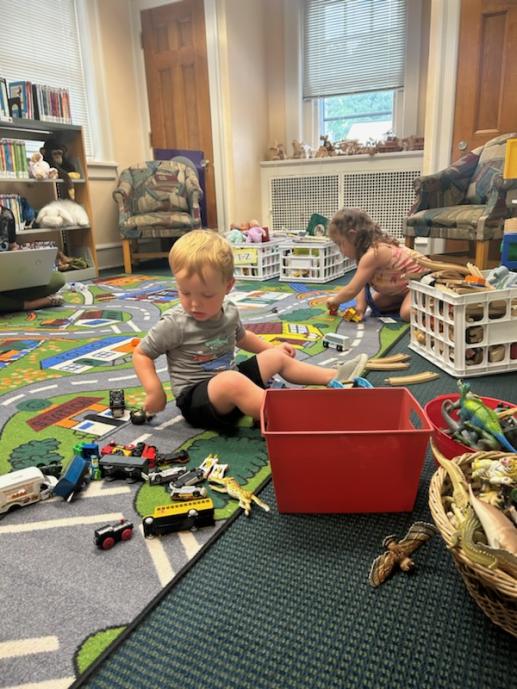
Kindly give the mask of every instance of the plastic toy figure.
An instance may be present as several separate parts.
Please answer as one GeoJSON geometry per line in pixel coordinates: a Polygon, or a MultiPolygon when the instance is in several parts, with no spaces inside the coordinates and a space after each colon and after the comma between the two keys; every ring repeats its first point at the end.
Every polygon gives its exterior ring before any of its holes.
{"type": "Polygon", "coordinates": [[[134,524],[122,518],[118,523],[106,525],[95,530],[94,535],[94,541],[98,548],[105,550],[111,549],[117,542],[130,540],[133,535],[134,524]]]}
{"type": "Polygon", "coordinates": [[[421,545],[430,539],[434,534],[438,532],[435,526],[431,524],[423,522],[415,522],[410,528],[404,538],[399,541],[392,535],[385,538],[382,545],[387,548],[387,552],[376,558],[372,564],[369,576],[369,582],[373,587],[377,587],[385,581],[397,566],[403,571],[408,572],[414,568],[414,562],[409,556],[421,545]]]}
{"type": "Polygon", "coordinates": [[[517,451],[507,440],[502,431],[501,425],[497,416],[493,409],[487,407],[479,397],[471,392],[470,385],[459,380],[458,385],[460,393],[460,399],[452,406],[458,406],[460,418],[465,422],[468,422],[490,434],[499,442],[500,446],[509,452],[515,453],[517,451]]]}
{"type": "Polygon", "coordinates": [[[235,478],[231,477],[216,478],[210,476],[209,480],[212,490],[223,493],[227,493],[230,497],[239,500],[239,505],[244,511],[246,516],[249,516],[251,511],[251,503],[254,502],[266,511],[270,511],[269,507],[265,502],[261,500],[250,491],[242,488],[235,478]]]}
{"type": "Polygon", "coordinates": [[[123,417],[126,408],[125,405],[125,399],[124,390],[120,389],[116,389],[109,392],[109,405],[113,418],[119,418],[123,417]]]}

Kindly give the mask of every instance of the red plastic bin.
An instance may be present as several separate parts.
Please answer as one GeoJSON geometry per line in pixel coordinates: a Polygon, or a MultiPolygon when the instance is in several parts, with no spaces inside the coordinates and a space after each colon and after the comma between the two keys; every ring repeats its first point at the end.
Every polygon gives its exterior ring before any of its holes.
{"type": "Polygon", "coordinates": [[[423,409],[406,388],[379,388],[369,389],[353,388],[348,390],[326,389],[301,389],[267,390],[261,412],[261,431],[266,440],[278,508],[282,513],[331,513],[396,512],[411,511],[415,502],[419,480],[432,427],[423,409]]]}

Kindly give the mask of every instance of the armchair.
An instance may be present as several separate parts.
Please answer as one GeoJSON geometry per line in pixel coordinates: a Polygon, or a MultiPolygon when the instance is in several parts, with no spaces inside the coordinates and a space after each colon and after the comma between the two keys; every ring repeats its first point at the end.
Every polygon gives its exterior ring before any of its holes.
{"type": "Polygon", "coordinates": [[[505,219],[512,214],[505,201],[508,190],[517,188],[517,180],[503,180],[502,176],[505,157],[506,141],[517,136],[512,132],[490,140],[485,145],[470,152],[444,170],[431,175],[419,177],[414,182],[416,201],[404,222],[405,243],[413,249],[415,237],[421,236],[448,239],[470,240],[475,242],[475,262],[480,269],[488,268],[489,241],[502,239],[505,219]]]}
{"type": "Polygon", "coordinates": [[[138,240],[145,238],[179,237],[186,232],[201,226],[200,208],[199,203],[202,192],[195,169],[177,161],[150,161],[123,170],[120,175],[117,188],[113,192],[113,198],[118,205],[119,217],[119,229],[122,236],[124,267],[126,273],[132,273],[132,263],[139,260],[167,256],[168,252],[159,251],[145,252],[138,248],[138,240]]]}

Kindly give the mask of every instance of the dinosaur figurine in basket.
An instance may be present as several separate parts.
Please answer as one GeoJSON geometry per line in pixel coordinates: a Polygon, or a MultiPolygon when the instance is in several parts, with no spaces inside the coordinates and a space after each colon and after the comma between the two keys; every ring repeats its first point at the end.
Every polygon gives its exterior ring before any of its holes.
{"type": "Polygon", "coordinates": [[[459,380],[458,385],[460,393],[460,398],[455,404],[459,409],[459,416],[465,424],[470,424],[483,430],[492,436],[499,442],[500,446],[509,452],[515,453],[517,451],[509,442],[504,435],[497,415],[494,410],[485,405],[481,399],[471,391],[469,384],[459,380]]]}
{"type": "Polygon", "coordinates": [[[266,511],[270,511],[269,507],[265,502],[261,500],[250,491],[246,490],[239,484],[235,478],[231,477],[215,477],[209,476],[208,480],[213,490],[222,493],[227,493],[230,497],[238,500],[240,506],[248,517],[251,511],[251,503],[254,502],[266,511]]]}

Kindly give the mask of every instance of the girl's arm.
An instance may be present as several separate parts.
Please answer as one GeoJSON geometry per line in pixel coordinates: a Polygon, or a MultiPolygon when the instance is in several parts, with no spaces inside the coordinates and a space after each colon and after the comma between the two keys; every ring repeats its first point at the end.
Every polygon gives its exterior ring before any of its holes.
{"type": "Polygon", "coordinates": [[[386,245],[381,245],[375,250],[371,248],[361,257],[354,276],[351,281],[334,295],[327,300],[327,306],[330,308],[336,308],[342,303],[349,301],[361,293],[366,285],[371,279],[377,270],[387,264],[391,257],[391,251],[386,245]]]}
{"type": "MultiPolygon", "coordinates": [[[[256,354],[269,349],[275,348],[275,345],[267,342],[251,331],[245,329],[245,334],[236,344],[238,347],[248,352],[256,354]]],[[[278,346],[291,357],[295,357],[295,351],[293,347],[287,343],[283,343],[278,346]]]]}

